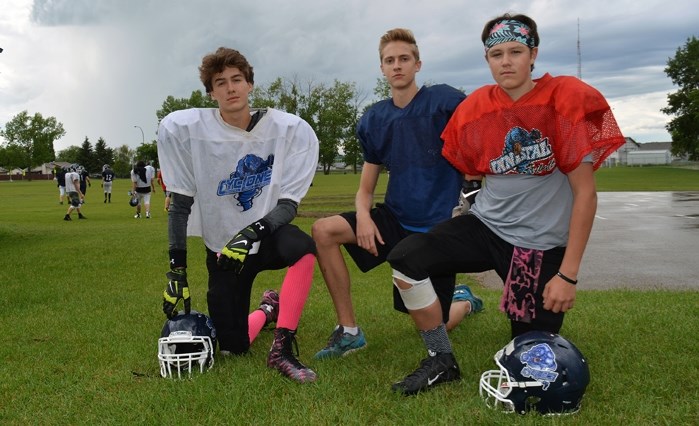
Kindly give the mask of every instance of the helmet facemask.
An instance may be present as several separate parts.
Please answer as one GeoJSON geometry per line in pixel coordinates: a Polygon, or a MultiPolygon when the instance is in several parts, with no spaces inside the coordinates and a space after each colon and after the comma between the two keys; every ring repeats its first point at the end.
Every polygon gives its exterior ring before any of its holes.
{"type": "Polygon", "coordinates": [[[575,345],[558,334],[540,331],[532,331],[516,337],[494,355],[494,360],[499,370],[490,370],[483,373],[480,379],[480,394],[487,406],[506,412],[513,412],[524,414],[529,411],[536,411],[543,415],[560,415],[576,413],[579,409],[590,378],[587,362],[575,345]]]}
{"type": "MultiPolygon", "coordinates": [[[[517,382],[511,378],[507,370],[501,365],[499,360],[502,356],[504,349],[502,349],[495,354],[495,362],[501,370],[490,370],[486,371],[481,375],[480,382],[480,394],[487,406],[505,412],[515,412],[515,403],[510,397],[514,389],[535,388],[542,388],[542,382],[534,381],[517,382]]],[[[531,398],[538,398],[533,396],[531,398]]]]}
{"type": "Polygon", "coordinates": [[[210,337],[206,336],[194,336],[191,331],[173,331],[169,336],[160,338],[158,342],[158,357],[160,365],[161,375],[166,378],[182,378],[183,375],[192,376],[192,372],[198,367],[199,372],[202,373],[213,366],[214,360],[214,346],[210,337]]]}

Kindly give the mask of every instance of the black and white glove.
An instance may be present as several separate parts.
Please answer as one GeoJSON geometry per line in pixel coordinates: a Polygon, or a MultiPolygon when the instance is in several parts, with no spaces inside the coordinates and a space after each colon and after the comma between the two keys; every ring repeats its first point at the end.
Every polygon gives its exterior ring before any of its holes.
{"type": "Polygon", "coordinates": [[[481,190],[482,182],[479,180],[464,180],[462,184],[462,188],[460,192],[458,205],[453,208],[452,213],[452,218],[458,216],[467,214],[471,207],[475,203],[476,195],[481,190]]]}
{"type": "Polygon", "coordinates": [[[263,218],[246,227],[238,233],[224,246],[219,255],[217,262],[220,268],[233,271],[239,273],[243,270],[244,263],[254,243],[269,235],[270,231],[270,227],[263,218]]]}
{"type": "Polygon", "coordinates": [[[183,301],[184,308],[186,314],[189,314],[191,310],[191,301],[185,269],[174,269],[165,274],[169,281],[163,294],[163,311],[169,320],[176,316],[178,312],[176,308],[180,301],[183,301]]]}

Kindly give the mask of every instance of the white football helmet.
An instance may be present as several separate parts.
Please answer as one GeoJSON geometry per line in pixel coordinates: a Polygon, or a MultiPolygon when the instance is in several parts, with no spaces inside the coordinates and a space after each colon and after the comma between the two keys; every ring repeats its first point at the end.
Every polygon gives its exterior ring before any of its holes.
{"type": "Polygon", "coordinates": [[[158,342],[158,357],[160,365],[161,375],[166,378],[182,378],[183,374],[191,377],[193,370],[198,369],[202,373],[213,366],[216,341],[216,332],[210,317],[193,310],[188,314],[181,312],[173,318],[166,321],[158,342]]]}

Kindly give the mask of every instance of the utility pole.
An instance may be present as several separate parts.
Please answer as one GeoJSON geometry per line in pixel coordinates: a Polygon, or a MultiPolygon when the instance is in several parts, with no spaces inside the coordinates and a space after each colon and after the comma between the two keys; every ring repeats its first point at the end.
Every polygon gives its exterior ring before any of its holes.
{"type": "Polygon", "coordinates": [[[577,57],[578,61],[577,68],[577,76],[581,81],[582,79],[582,74],[581,69],[582,71],[581,58],[581,54],[580,33],[580,21],[578,17],[577,24],[577,57]]]}

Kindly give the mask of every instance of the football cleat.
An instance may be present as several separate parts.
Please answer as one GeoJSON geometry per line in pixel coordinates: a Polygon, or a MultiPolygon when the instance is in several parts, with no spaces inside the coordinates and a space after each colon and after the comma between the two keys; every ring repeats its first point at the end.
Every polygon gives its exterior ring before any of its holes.
{"type": "Polygon", "coordinates": [[[298,349],[295,338],[295,331],[284,328],[278,328],[274,330],[274,340],[268,355],[267,366],[276,369],[283,375],[299,383],[307,383],[314,382],[317,377],[316,373],[312,370],[304,365],[297,359],[292,350],[292,345],[296,347],[296,355],[298,355],[298,349]]]}
{"type": "Polygon", "coordinates": [[[420,366],[415,371],[404,378],[403,380],[392,385],[392,390],[405,395],[414,395],[423,391],[429,390],[438,385],[444,383],[460,380],[460,370],[453,353],[436,353],[429,356],[421,361],[420,366]]]}

